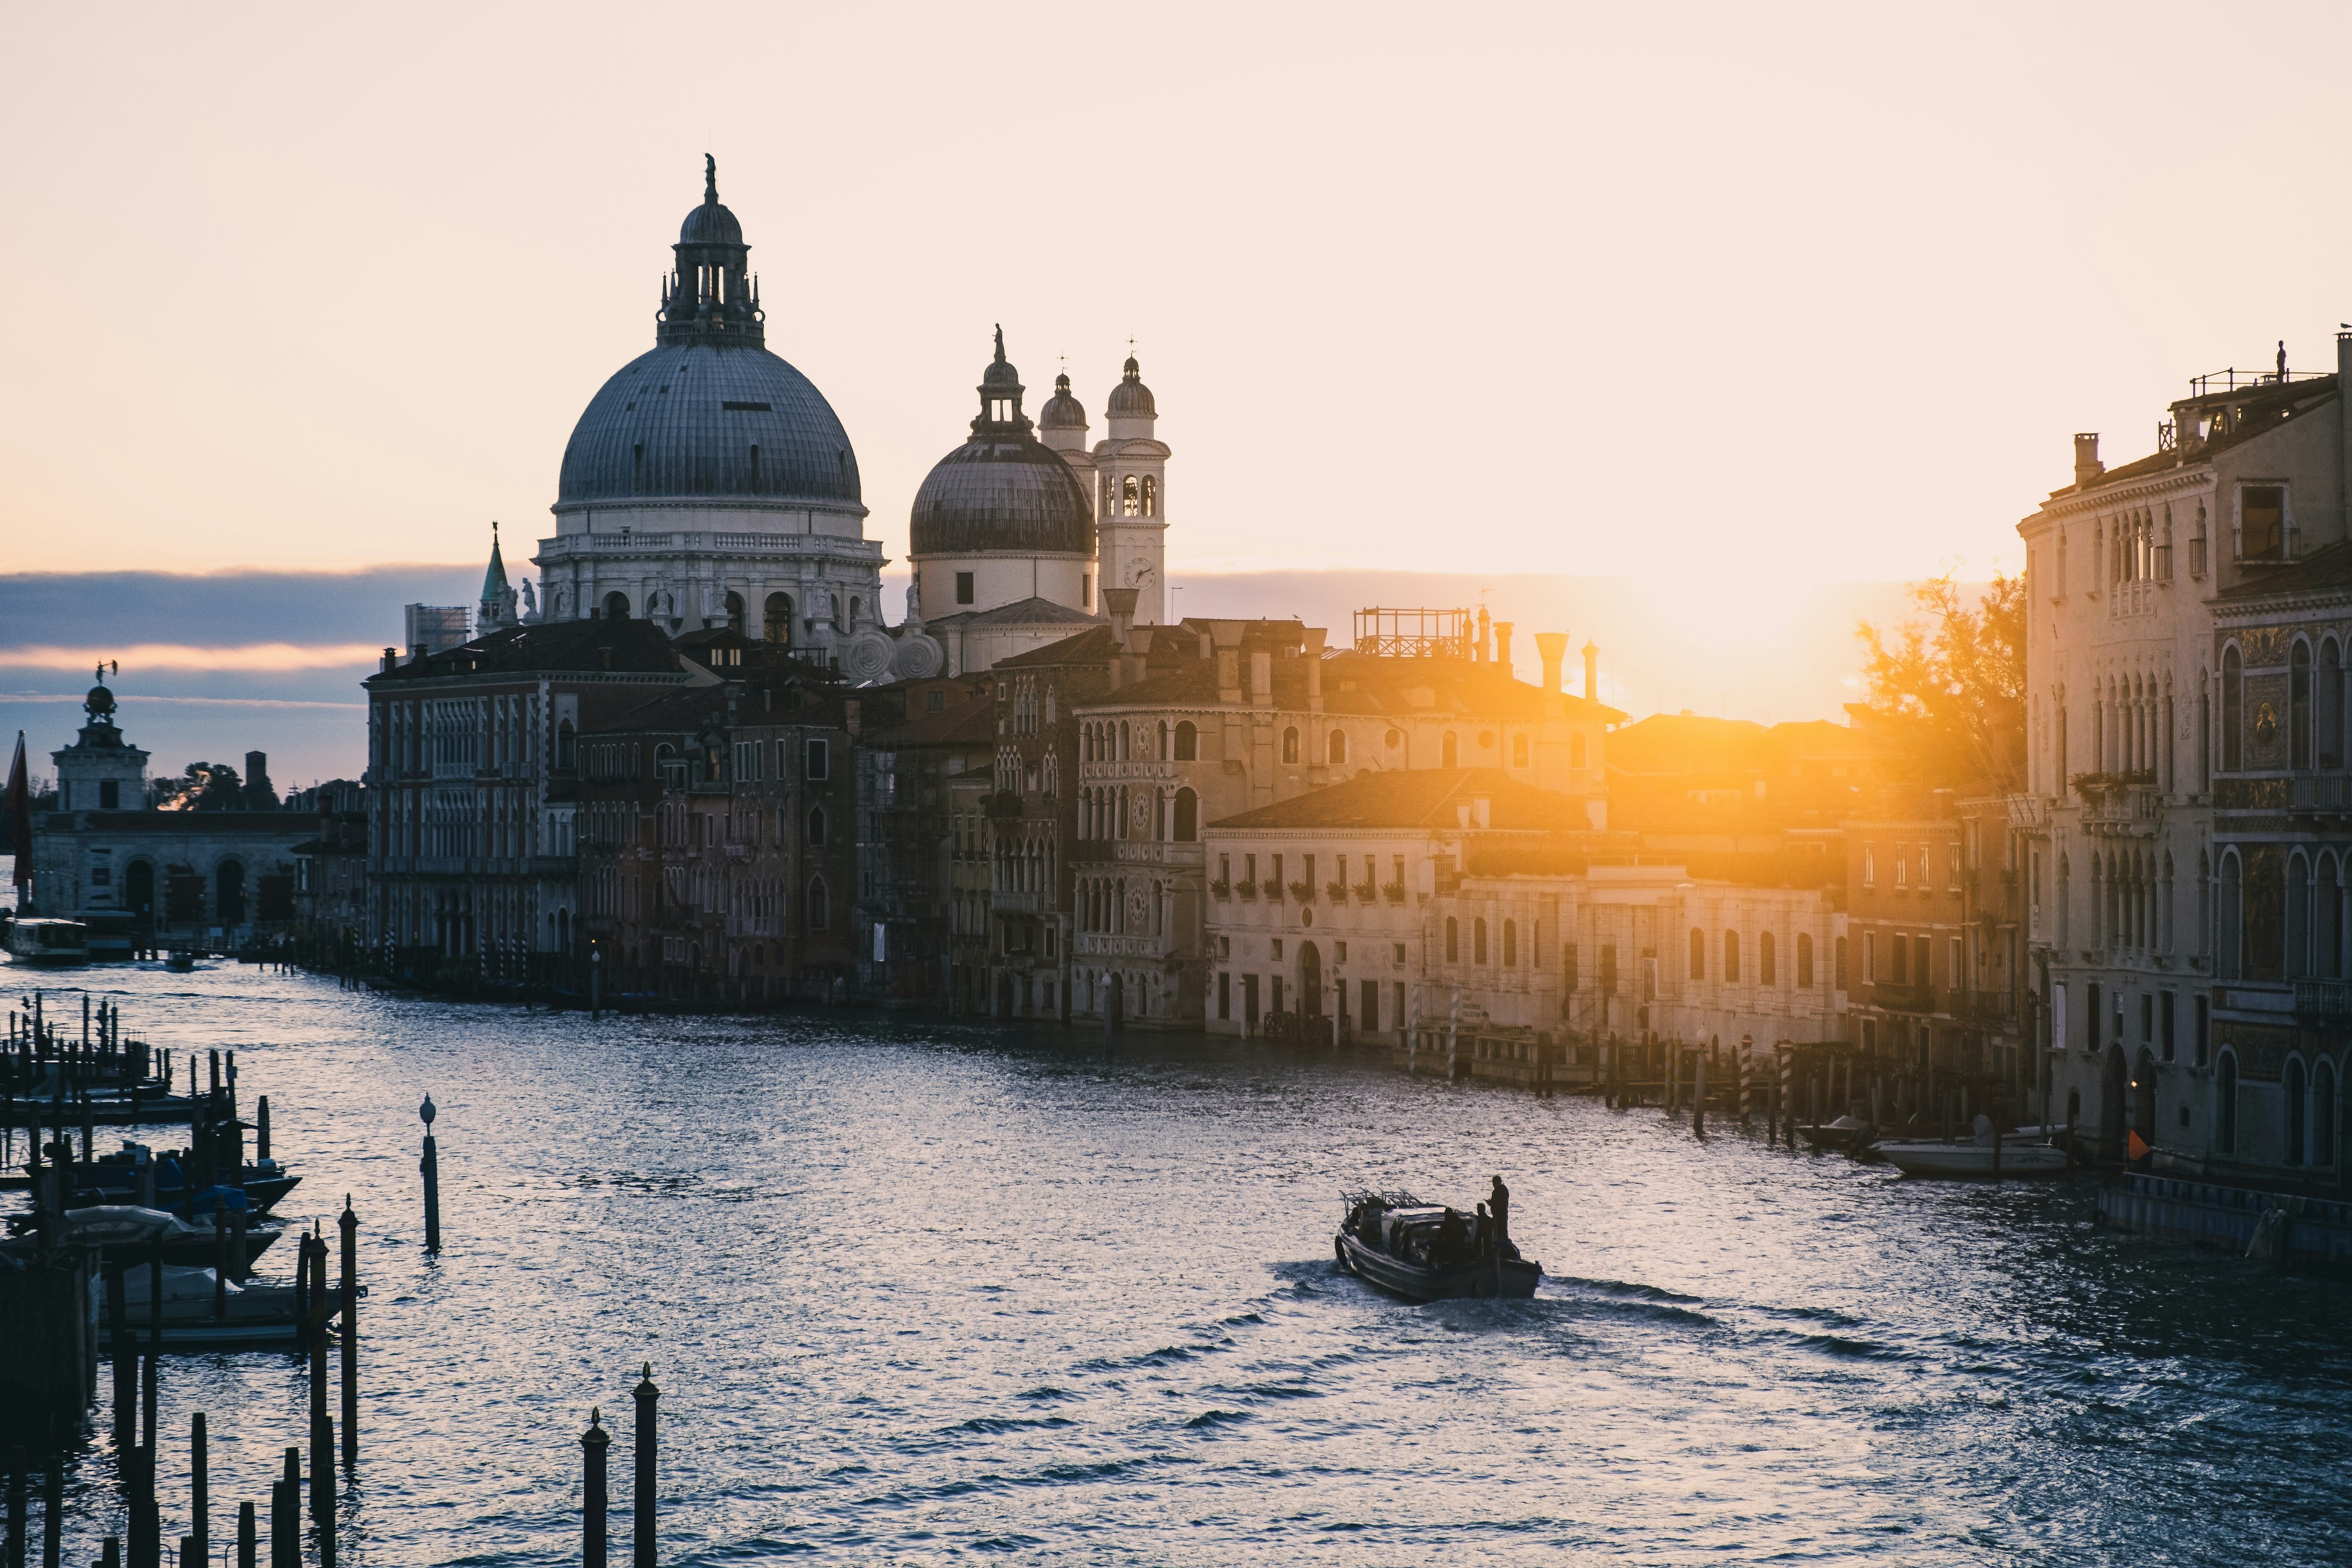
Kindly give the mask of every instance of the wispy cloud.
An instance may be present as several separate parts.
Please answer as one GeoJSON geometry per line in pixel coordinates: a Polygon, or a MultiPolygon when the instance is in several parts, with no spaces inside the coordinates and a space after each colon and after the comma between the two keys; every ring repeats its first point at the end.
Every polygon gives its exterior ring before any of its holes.
{"type": "Polygon", "coordinates": [[[381,658],[381,647],[362,644],[300,645],[279,642],[210,647],[182,644],[138,644],[103,648],[39,645],[0,648],[0,668],[89,670],[100,661],[118,662],[134,668],[254,672],[280,672],[371,666],[381,658]]]}
{"type": "MultiPolygon", "coordinates": [[[[270,709],[315,709],[362,711],[366,704],[298,700],[216,698],[195,696],[149,696],[116,693],[119,704],[152,704],[175,707],[200,706],[270,709]]],[[[11,702],[80,704],[86,699],[83,692],[58,693],[13,691],[0,693],[0,701],[11,702]]]]}

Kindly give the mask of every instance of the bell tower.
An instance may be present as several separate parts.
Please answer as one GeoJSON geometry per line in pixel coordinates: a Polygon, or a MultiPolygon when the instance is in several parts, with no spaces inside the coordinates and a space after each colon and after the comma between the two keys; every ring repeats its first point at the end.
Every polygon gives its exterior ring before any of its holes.
{"type": "Polygon", "coordinates": [[[1136,589],[1135,625],[1165,625],[1168,596],[1165,579],[1166,464],[1171,449],[1155,437],[1156,405],[1152,392],[1140,380],[1138,360],[1131,354],[1125,362],[1121,383],[1111,392],[1107,407],[1108,438],[1095,446],[1099,580],[1102,587],[1136,589]]]}

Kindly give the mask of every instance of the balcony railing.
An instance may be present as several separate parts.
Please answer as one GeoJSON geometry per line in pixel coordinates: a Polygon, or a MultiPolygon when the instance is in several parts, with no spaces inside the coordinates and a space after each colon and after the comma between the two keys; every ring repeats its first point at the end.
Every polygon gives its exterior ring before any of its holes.
{"type": "Polygon", "coordinates": [[[2352,1016],[2352,984],[2325,981],[2297,981],[2294,987],[2296,1010],[2304,1015],[2342,1017],[2352,1016]]]}
{"type": "Polygon", "coordinates": [[[1870,986],[1870,999],[1873,1005],[1891,1010],[1916,1013],[1930,1013],[1937,1011],[1936,989],[1932,986],[1879,982],[1870,986]]]}

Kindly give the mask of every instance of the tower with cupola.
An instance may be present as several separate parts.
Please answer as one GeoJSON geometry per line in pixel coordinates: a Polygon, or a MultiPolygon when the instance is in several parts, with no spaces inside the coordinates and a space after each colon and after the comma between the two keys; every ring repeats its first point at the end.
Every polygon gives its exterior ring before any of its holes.
{"type": "Polygon", "coordinates": [[[1107,405],[1108,438],[1095,445],[1092,455],[1098,542],[1098,571],[1101,586],[1138,589],[1134,621],[1139,625],[1163,625],[1168,617],[1164,557],[1167,508],[1166,465],[1171,449],[1155,436],[1156,406],[1152,391],[1140,380],[1138,360],[1130,354],[1107,405]]]}

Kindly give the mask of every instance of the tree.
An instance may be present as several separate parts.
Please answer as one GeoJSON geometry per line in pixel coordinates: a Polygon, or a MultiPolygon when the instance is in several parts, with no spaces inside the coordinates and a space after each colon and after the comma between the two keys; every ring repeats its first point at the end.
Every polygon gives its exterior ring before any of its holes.
{"type": "Polygon", "coordinates": [[[150,782],[151,804],[158,809],[211,811],[237,810],[246,808],[246,790],[236,769],[227,764],[198,762],[188,763],[181,778],[159,778],[150,782]]]}
{"type": "Polygon", "coordinates": [[[1869,696],[1867,708],[1911,763],[1919,781],[1933,787],[1983,787],[2005,793],[2023,787],[2026,599],[2024,577],[1996,574],[1977,605],[1969,609],[1951,572],[1911,585],[1912,599],[1927,619],[1906,619],[1889,634],[1865,621],[1856,630],[1866,653],[1862,670],[1869,696]]]}

